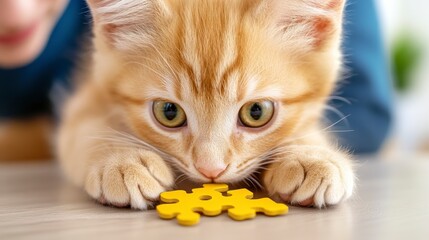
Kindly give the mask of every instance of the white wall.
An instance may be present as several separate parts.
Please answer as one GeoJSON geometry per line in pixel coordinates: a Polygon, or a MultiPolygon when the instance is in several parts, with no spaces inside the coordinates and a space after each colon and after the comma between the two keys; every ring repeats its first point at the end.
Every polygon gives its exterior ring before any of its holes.
{"type": "Polygon", "coordinates": [[[394,38],[400,33],[405,31],[409,33],[424,47],[423,58],[413,77],[414,83],[410,91],[405,94],[396,96],[396,118],[397,120],[393,135],[397,143],[396,150],[406,153],[414,152],[421,150],[423,145],[429,146],[429,1],[425,0],[377,0],[377,2],[386,43],[387,49],[390,49],[394,38]]]}

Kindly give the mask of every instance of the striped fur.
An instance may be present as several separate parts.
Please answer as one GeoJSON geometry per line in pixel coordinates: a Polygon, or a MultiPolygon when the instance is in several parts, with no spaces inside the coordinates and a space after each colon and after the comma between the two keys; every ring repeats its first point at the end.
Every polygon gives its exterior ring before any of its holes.
{"type": "Polygon", "coordinates": [[[299,203],[308,201],[317,206],[336,203],[350,196],[353,188],[353,173],[348,156],[330,144],[320,126],[320,119],[326,100],[334,88],[341,66],[340,43],[343,1],[289,0],[172,0],[168,1],[154,0],[90,0],[90,5],[95,18],[93,65],[87,75],[87,82],[70,101],[60,133],[59,151],[65,171],[78,184],[84,186],[91,196],[115,205],[129,205],[143,209],[162,191],[174,185],[172,166],[194,181],[209,181],[195,169],[195,164],[202,164],[209,169],[228,164],[226,171],[214,181],[221,182],[239,182],[268,166],[261,181],[270,193],[289,197],[285,200],[299,203]],[[270,100],[275,102],[275,115],[269,124],[259,129],[250,129],[238,125],[238,112],[245,103],[256,100],[270,100]],[[151,112],[151,103],[158,99],[171,101],[180,105],[187,114],[187,126],[176,130],[166,130],[157,124],[151,112]],[[112,128],[122,133],[121,138],[107,137],[99,133],[112,128]],[[313,177],[291,187],[302,171],[313,177]],[[108,147],[99,151],[90,151],[100,145],[108,147]],[[328,191],[327,195],[319,193],[317,189],[328,191]],[[108,171],[121,172],[111,176],[108,171]],[[154,152],[163,159],[150,154],[154,152]],[[97,137],[86,141],[91,136],[97,137]]]}

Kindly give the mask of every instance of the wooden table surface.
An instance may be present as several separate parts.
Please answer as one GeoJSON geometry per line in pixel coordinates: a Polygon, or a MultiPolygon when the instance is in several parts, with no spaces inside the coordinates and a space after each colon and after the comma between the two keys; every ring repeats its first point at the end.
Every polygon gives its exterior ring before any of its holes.
{"type": "Polygon", "coordinates": [[[168,221],[159,219],[155,211],[144,212],[127,209],[120,209],[102,206],[94,202],[81,191],[63,180],[57,166],[51,163],[24,165],[0,165],[0,239],[137,239],[141,240],[152,239],[214,239],[218,240],[235,239],[387,239],[404,239],[408,240],[429,239],[429,156],[397,160],[362,160],[357,168],[359,179],[358,186],[353,198],[340,206],[321,210],[290,207],[289,214],[279,217],[258,216],[253,220],[238,222],[229,219],[226,214],[216,217],[203,217],[199,225],[192,227],[178,226],[174,220],[168,221]]]}

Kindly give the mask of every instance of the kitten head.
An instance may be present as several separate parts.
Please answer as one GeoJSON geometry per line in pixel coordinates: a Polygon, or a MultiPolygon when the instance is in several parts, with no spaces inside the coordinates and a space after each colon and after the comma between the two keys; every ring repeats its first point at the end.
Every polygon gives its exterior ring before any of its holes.
{"type": "Polygon", "coordinates": [[[95,23],[95,63],[94,76],[124,112],[127,124],[136,136],[165,154],[185,173],[194,180],[203,181],[232,182],[241,180],[258,169],[276,148],[301,137],[317,126],[326,100],[333,88],[340,68],[341,56],[339,51],[344,0],[112,0],[89,0],[95,23]]]}

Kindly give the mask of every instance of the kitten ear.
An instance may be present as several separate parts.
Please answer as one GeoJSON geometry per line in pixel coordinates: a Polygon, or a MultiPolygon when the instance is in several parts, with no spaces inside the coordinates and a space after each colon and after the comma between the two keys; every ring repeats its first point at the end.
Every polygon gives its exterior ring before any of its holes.
{"type": "Polygon", "coordinates": [[[275,26],[276,30],[286,42],[294,42],[301,45],[300,48],[311,51],[317,50],[335,44],[339,45],[341,33],[343,12],[345,3],[345,0],[291,0],[287,1],[281,0],[270,0],[273,14],[274,12],[275,26]]]}
{"type": "Polygon", "coordinates": [[[167,10],[165,5],[156,0],[87,0],[89,7],[90,7],[94,22],[94,30],[96,35],[101,37],[109,45],[121,49],[128,49],[133,46],[137,45],[148,44],[152,42],[156,36],[160,18],[167,10]]]}

